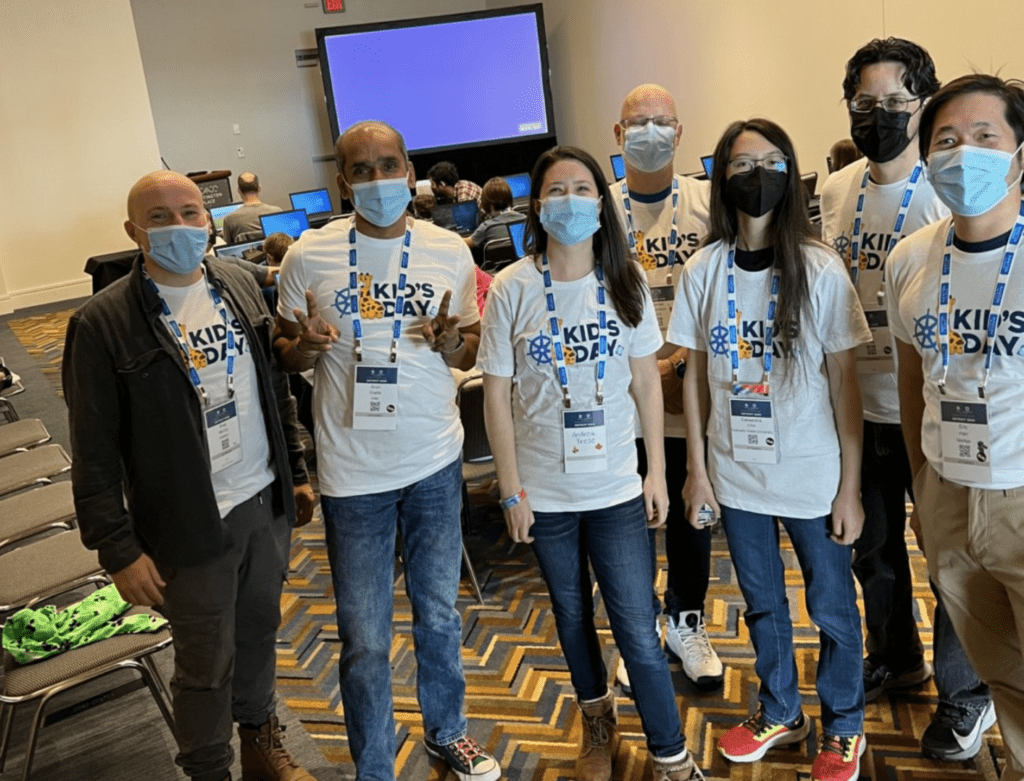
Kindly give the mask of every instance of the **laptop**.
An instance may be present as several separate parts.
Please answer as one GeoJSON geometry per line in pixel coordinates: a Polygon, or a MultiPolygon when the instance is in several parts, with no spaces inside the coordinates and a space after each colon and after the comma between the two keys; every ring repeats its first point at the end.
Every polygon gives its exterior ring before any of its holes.
{"type": "Polygon", "coordinates": [[[240,202],[219,206],[214,206],[209,210],[214,221],[215,226],[219,234],[223,229],[223,222],[225,217],[239,208],[243,204],[240,202]]]}
{"type": "Polygon", "coordinates": [[[513,206],[518,205],[529,201],[531,181],[529,173],[518,173],[520,174],[508,175],[503,177],[510,187],[513,199],[513,206]]]}
{"type": "Polygon", "coordinates": [[[214,253],[216,257],[232,256],[239,258],[243,258],[244,254],[250,250],[262,250],[263,238],[253,241],[222,245],[214,247],[214,253]]]}
{"type": "Polygon", "coordinates": [[[507,226],[509,236],[517,258],[521,259],[526,255],[525,242],[525,230],[526,224],[524,220],[520,222],[510,223],[507,226]]]}
{"type": "Polygon", "coordinates": [[[705,155],[700,158],[701,163],[706,176],[710,179],[712,175],[713,163],[713,155],[705,155]]]}
{"type": "Polygon", "coordinates": [[[304,209],[310,221],[321,219],[328,217],[334,212],[328,190],[325,188],[313,190],[303,191],[289,194],[292,210],[304,209]]]}
{"type": "Polygon", "coordinates": [[[613,173],[616,181],[620,181],[625,178],[626,174],[625,163],[621,154],[612,154],[610,157],[613,173]]]}
{"type": "Polygon", "coordinates": [[[307,213],[303,208],[289,211],[285,211],[261,215],[260,220],[265,237],[275,232],[283,232],[295,239],[299,238],[302,233],[309,228],[309,223],[307,213]]]}
{"type": "Polygon", "coordinates": [[[474,199],[468,201],[460,202],[452,205],[451,214],[451,219],[455,226],[455,230],[463,235],[467,235],[473,232],[477,228],[478,204],[474,199]]]}

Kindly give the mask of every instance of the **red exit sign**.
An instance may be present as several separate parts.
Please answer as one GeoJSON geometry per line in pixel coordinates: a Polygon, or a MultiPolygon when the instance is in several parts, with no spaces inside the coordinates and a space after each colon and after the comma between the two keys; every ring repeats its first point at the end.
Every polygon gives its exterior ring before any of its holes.
{"type": "Polygon", "coordinates": [[[323,4],[323,9],[325,13],[333,13],[344,12],[345,9],[344,4],[344,0],[322,0],[323,4]]]}

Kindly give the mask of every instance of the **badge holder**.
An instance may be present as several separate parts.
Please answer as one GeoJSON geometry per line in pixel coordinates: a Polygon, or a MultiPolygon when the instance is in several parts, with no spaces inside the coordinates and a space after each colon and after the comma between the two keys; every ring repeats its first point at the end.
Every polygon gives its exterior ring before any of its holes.
{"type": "Polygon", "coordinates": [[[668,285],[654,286],[650,288],[651,297],[657,320],[660,329],[663,335],[667,332],[668,327],[671,316],[675,294],[674,287],[670,284],[668,285]]]}
{"type": "Polygon", "coordinates": [[[773,402],[767,396],[767,385],[734,385],[729,400],[730,425],[734,460],[743,463],[757,463],[774,464],[780,462],[780,453],[777,420],[774,415],[773,402]]]}
{"type": "Polygon", "coordinates": [[[868,309],[864,311],[871,333],[872,341],[866,344],[858,345],[855,350],[857,370],[859,374],[868,374],[891,373],[895,372],[895,363],[893,345],[888,324],[887,313],[885,309],[868,309]]]}
{"type": "Polygon", "coordinates": [[[236,401],[234,399],[213,407],[204,411],[204,415],[208,447],[211,465],[211,472],[215,474],[241,462],[243,457],[238,413],[236,401]]]}
{"type": "Polygon", "coordinates": [[[983,400],[967,401],[940,399],[941,419],[940,423],[943,476],[955,481],[983,484],[991,483],[992,472],[990,458],[991,443],[987,412],[987,402],[983,400]]]}
{"type": "Polygon", "coordinates": [[[373,366],[356,364],[353,379],[353,428],[357,430],[397,430],[399,365],[397,363],[386,366],[373,366]]]}
{"type": "Polygon", "coordinates": [[[562,425],[565,473],[573,474],[607,471],[607,434],[603,409],[575,411],[566,408],[562,413],[562,425]]]}

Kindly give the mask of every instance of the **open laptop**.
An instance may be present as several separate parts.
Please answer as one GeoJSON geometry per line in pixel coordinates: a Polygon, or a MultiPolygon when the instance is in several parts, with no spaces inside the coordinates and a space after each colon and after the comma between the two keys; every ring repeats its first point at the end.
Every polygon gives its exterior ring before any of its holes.
{"type": "Polygon", "coordinates": [[[225,217],[239,208],[243,204],[240,202],[219,206],[215,206],[209,209],[219,235],[223,229],[223,222],[225,217]]]}
{"type": "Polygon", "coordinates": [[[620,181],[626,177],[626,170],[624,160],[622,154],[612,154],[610,157],[612,169],[616,181],[620,181]]]}
{"type": "Polygon", "coordinates": [[[525,230],[526,224],[524,220],[523,222],[508,223],[507,227],[512,244],[517,258],[522,258],[526,255],[525,242],[525,230]]]}
{"type": "Polygon", "coordinates": [[[222,245],[214,247],[214,253],[216,257],[232,256],[239,258],[243,258],[245,253],[251,250],[258,250],[262,249],[263,239],[253,241],[222,245]]]}
{"type": "Polygon", "coordinates": [[[333,208],[328,190],[325,188],[298,192],[289,194],[292,210],[304,209],[310,221],[324,220],[333,214],[333,208]]]}
{"type": "Polygon", "coordinates": [[[265,237],[275,232],[283,232],[296,240],[303,232],[309,228],[309,221],[305,209],[296,209],[289,211],[285,211],[261,215],[260,220],[265,237]]]}
{"type": "Polygon", "coordinates": [[[477,228],[478,208],[478,203],[474,200],[470,200],[453,204],[451,210],[451,219],[454,224],[456,231],[463,235],[471,234],[477,228]]]}
{"type": "Polygon", "coordinates": [[[710,179],[712,175],[713,165],[713,155],[705,155],[700,158],[701,163],[706,176],[710,179]]]}
{"type": "Polygon", "coordinates": [[[514,207],[529,202],[531,181],[529,173],[520,173],[518,174],[508,175],[503,177],[509,185],[512,194],[514,207]]]}

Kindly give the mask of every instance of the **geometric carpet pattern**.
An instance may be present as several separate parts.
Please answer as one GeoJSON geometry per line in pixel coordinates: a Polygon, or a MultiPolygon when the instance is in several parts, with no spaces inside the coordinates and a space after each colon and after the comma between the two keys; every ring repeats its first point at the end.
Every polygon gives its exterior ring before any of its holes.
{"type": "Polygon", "coordinates": [[[63,390],[61,384],[61,362],[63,353],[64,341],[68,321],[75,310],[69,309],[58,312],[10,320],[8,324],[10,328],[24,346],[29,354],[41,364],[41,371],[53,382],[58,396],[63,399],[63,390]]]}

